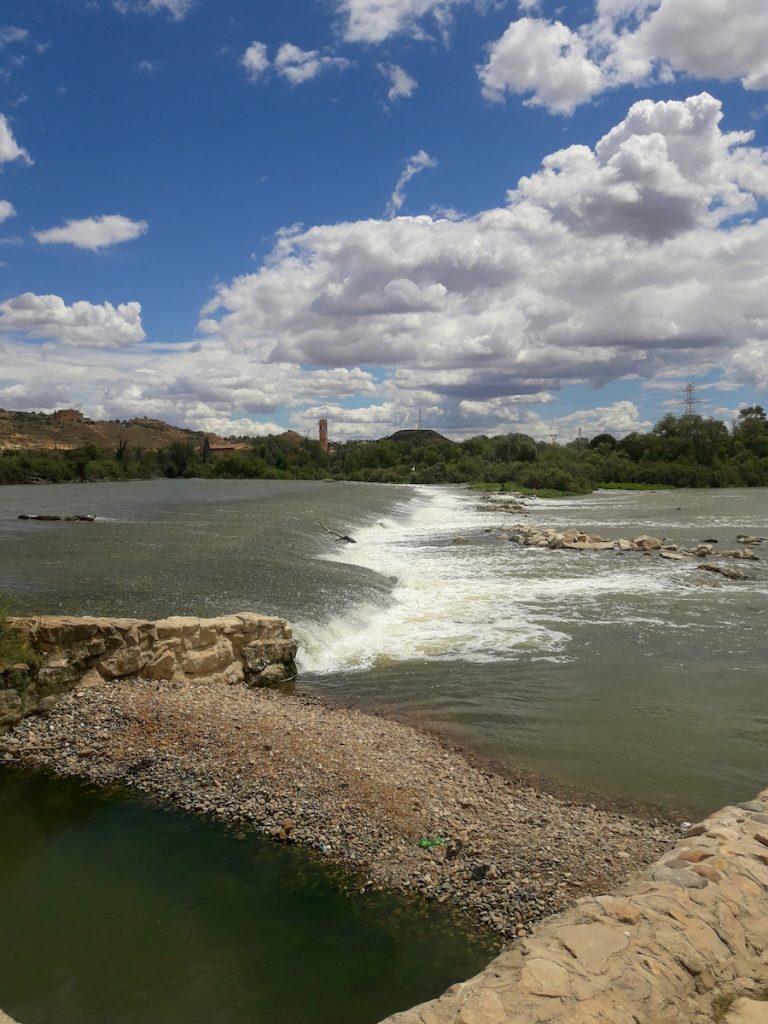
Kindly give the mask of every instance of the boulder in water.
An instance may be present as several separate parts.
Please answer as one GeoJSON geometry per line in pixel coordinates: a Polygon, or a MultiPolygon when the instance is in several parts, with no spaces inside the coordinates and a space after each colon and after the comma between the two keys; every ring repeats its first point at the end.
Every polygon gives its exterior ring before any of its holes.
{"type": "Polygon", "coordinates": [[[746,574],[741,570],[735,567],[729,566],[722,566],[715,563],[707,562],[709,563],[702,563],[699,568],[706,571],[720,575],[728,579],[735,580],[742,580],[747,579],[746,574]]]}
{"type": "Polygon", "coordinates": [[[634,538],[634,546],[642,550],[657,550],[662,548],[662,541],[652,536],[644,535],[634,538]]]}

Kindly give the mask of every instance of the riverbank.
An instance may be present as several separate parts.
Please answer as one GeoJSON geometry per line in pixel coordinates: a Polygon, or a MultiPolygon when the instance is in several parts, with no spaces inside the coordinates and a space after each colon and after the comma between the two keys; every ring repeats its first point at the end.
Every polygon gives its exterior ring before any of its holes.
{"type": "Polygon", "coordinates": [[[644,820],[562,800],[477,768],[435,738],[411,727],[353,710],[330,708],[314,698],[264,690],[186,682],[166,684],[135,680],[76,691],[60,699],[48,716],[27,719],[0,741],[0,759],[106,784],[122,783],[193,812],[217,816],[239,830],[254,829],[281,842],[302,844],[358,873],[360,886],[415,893],[454,906],[506,938],[526,935],[534,922],[568,907],[578,896],[607,891],[655,860],[674,838],[674,826],[659,819],[644,820]]]}

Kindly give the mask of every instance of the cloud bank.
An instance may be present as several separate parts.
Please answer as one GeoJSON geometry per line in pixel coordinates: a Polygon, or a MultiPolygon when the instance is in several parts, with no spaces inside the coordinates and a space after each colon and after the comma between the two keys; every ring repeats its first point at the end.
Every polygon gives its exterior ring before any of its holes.
{"type": "Polygon", "coordinates": [[[115,307],[110,303],[96,304],[80,300],[68,306],[61,297],[54,295],[39,295],[29,292],[0,303],[0,333],[57,341],[63,345],[91,348],[113,348],[132,345],[144,340],[145,335],[141,323],[141,305],[137,302],[122,303],[115,307]]]}
{"type": "MultiPolygon", "coordinates": [[[[721,103],[706,92],[681,101],[639,102],[593,146],[575,144],[550,155],[509,189],[504,203],[471,216],[401,216],[402,202],[387,217],[282,231],[261,268],[220,285],[200,316],[202,340],[165,349],[143,343],[140,304],[67,304],[57,296],[22,295],[0,305],[6,364],[15,368],[5,386],[36,394],[36,379],[53,380],[97,416],[154,415],[213,430],[213,423],[281,424],[313,432],[318,416],[328,416],[336,437],[380,435],[414,422],[420,407],[428,424],[455,436],[520,430],[542,436],[553,430],[566,439],[578,431],[622,433],[647,426],[634,402],[609,400],[554,419],[545,414],[560,390],[571,384],[603,385],[621,379],[675,387],[677,379],[716,374],[725,388],[745,382],[768,391],[768,217],[768,155],[748,133],[723,130],[721,103]]],[[[407,162],[394,196],[402,198],[406,182],[433,159],[422,150],[407,162]]]]}
{"type": "MultiPolygon", "coordinates": [[[[758,215],[758,200],[768,198],[768,157],[746,133],[722,132],[720,102],[706,93],[681,101],[639,103],[593,147],[572,146],[546,158],[540,169],[509,191],[506,205],[460,220],[407,217],[319,226],[281,237],[264,268],[220,287],[200,325],[232,351],[246,351],[265,363],[381,367],[383,391],[405,412],[417,404],[432,405],[456,417],[457,403],[550,393],[573,381],[600,385],[628,375],[648,380],[671,374],[703,374],[721,365],[735,378],[744,373],[755,338],[768,343],[768,268],[760,255],[768,240],[768,221],[758,215]]],[[[487,423],[490,407],[463,406],[479,423],[487,423]]]]}

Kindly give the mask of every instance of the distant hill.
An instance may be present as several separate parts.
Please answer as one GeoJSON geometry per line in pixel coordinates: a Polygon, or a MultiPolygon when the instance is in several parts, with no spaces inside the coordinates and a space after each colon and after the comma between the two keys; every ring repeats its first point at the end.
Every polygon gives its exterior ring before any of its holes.
{"type": "Polygon", "coordinates": [[[160,420],[145,418],[136,418],[128,420],[95,421],[83,416],[78,410],[66,409],[49,414],[43,413],[0,410],[0,450],[71,450],[90,443],[106,449],[115,449],[123,440],[132,448],[157,451],[178,441],[200,446],[207,435],[211,444],[224,443],[223,439],[213,434],[177,427],[160,420]]]}
{"type": "Polygon", "coordinates": [[[388,439],[393,441],[406,442],[413,444],[426,444],[436,442],[446,442],[450,444],[456,443],[448,438],[431,429],[403,429],[392,434],[388,439]]]}

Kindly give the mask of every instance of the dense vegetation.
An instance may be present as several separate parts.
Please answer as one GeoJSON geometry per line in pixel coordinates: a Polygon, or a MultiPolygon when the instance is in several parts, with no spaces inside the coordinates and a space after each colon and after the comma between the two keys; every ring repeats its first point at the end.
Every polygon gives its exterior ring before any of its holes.
{"type": "Polygon", "coordinates": [[[762,406],[744,408],[731,428],[719,420],[693,415],[665,415],[649,433],[633,433],[620,440],[606,433],[561,445],[537,441],[522,433],[493,437],[479,436],[456,444],[431,431],[408,431],[380,441],[356,441],[335,445],[330,455],[324,454],[315,440],[273,437],[253,439],[245,450],[213,455],[206,446],[176,441],[158,452],[133,448],[123,441],[116,450],[106,451],[90,444],[71,451],[4,452],[0,458],[0,483],[12,483],[144,479],[170,477],[314,479],[329,478],[379,482],[452,483],[463,482],[557,492],[587,493],[600,484],[657,485],[692,487],[768,486],[768,420],[762,406]]]}

